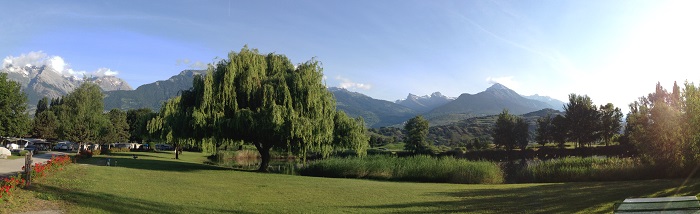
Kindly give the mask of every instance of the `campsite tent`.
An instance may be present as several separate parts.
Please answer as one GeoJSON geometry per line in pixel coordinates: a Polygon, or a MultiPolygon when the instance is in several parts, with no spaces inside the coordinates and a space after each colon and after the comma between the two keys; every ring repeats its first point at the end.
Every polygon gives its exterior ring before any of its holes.
{"type": "Polygon", "coordinates": [[[0,156],[11,156],[11,153],[9,149],[2,147],[0,147],[0,156]]]}

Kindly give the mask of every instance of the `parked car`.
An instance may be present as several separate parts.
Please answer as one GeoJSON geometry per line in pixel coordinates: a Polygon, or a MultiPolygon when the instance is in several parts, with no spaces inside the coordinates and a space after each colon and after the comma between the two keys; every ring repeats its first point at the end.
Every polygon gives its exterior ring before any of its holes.
{"type": "Polygon", "coordinates": [[[54,150],[73,150],[73,144],[68,142],[59,142],[55,147],[54,145],[54,150]]]}
{"type": "Polygon", "coordinates": [[[156,150],[166,151],[170,151],[174,150],[174,147],[170,145],[166,144],[156,144],[155,149],[156,147],[156,150]]]}
{"type": "Polygon", "coordinates": [[[30,151],[34,153],[39,149],[34,145],[29,145],[25,147],[24,150],[30,151]]]}

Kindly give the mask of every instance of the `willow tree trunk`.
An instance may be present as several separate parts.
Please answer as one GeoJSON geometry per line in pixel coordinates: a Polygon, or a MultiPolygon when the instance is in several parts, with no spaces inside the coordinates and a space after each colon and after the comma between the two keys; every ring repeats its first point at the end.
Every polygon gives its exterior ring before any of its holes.
{"type": "Polygon", "coordinates": [[[179,145],[176,145],[175,148],[175,159],[179,159],[179,145]]]}
{"type": "Polygon", "coordinates": [[[264,145],[266,144],[258,143],[254,143],[257,149],[261,156],[261,161],[260,166],[258,170],[260,172],[268,172],[268,168],[270,161],[271,158],[270,151],[272,147],[271,145],[269,146],[264,145]]]}

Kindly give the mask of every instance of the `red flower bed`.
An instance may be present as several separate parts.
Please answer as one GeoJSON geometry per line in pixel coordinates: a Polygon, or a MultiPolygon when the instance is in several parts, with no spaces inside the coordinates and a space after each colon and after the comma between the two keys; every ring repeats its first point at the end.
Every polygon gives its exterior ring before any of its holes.
{"type": "MultiPolygon", "coordinates": [[[[38,178],[42,178],[55,171],[63,170],[64,166],[71,163],[70,157],[66,155],[59,156],[52,156],[51,159],[44,163],[35,163],[31,171],[31,175],[32,179],[38,178]]],[[[26,170],[23,166],[21,170],[26,170]]]]}
{"type": "MultiPolygon", "coordinates": [[[[52,156],[51,159],[44,163],[35,163],[31,171],[31,176],[32,180],[39,178],[45,177],[56,171],[63,170],[63,167],[71,163],[70,157],[66,155],[59,156],[52,156]]],[[[15,189],[25,187],[26,180],[22,178],[20,174],[5,178],[0,178],[0,202],[8,201],[12,194],[15,189]]],[[[22,170],[26,169],[23,165],[22,170]]]]}
{"type": "Polygon", "coordinates": [[[12,194],[16,188],[23,188],[26,183],[25,179],[21,178],[19,174],[18,175],[6,178],[1,179],[0,182],[0,198],[3,202],[7,200],[9,200],[9,198],[12,194]]]}

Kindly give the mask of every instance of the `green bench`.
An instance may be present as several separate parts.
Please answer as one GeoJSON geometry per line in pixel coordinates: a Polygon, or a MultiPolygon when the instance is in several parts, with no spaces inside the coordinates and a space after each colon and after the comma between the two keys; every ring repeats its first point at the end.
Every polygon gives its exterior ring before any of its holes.
{"type": "Polygon", "coordinates": [[[673,197],[651,198],[632,198],[626,199],[621,203],[615,203],[614,213],[679,213],[677,214],[686,213],[696,213],[700,214],[700,201],[694,196],[685,196],[681,197],[673,197]]]}

